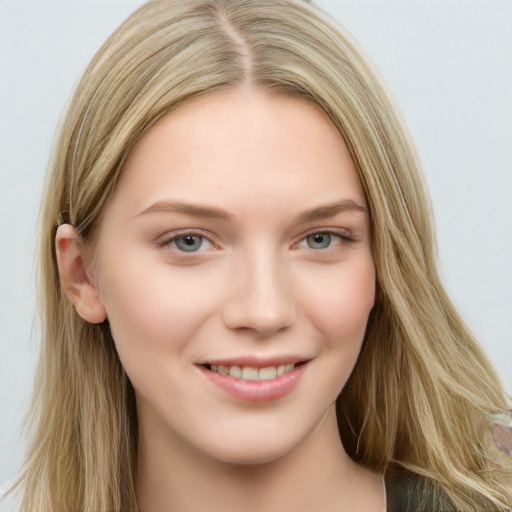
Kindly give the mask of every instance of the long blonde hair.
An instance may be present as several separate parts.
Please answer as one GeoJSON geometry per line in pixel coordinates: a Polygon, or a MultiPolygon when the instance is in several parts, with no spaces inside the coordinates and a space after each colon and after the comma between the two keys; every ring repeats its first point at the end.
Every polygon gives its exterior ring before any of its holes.
{"type": "Polygon", "coordinates": [[[486,433],[489,420],[495,414],[510,414],[510,404],[496,374],[446,296],[436,270],[436,251],[430,209],[418,158],[396,107],[371,64],[348,34],[317,9],[298,0],[165,0],[146,3],[117,29],[97,53],[84,74],[62,122],[47,177],[40,227],[39,296],[43,337],[34,395],[28,422],[31,441],[21,479],[24,512],[137,511],[134,483],[137,452],[137,419],[133,389],[119,361],[107,323],[95,326],[82,320],[60,288],[54,245],[56,230],[61,223],[72,223],[85,241],[91,242],[129,151],[160,118],[194,97],[249,82],[256,86],[309,98],[321,106],[340,132],[355,162],[370,210],[373,252],[377,276],[377,298],[359,361],[337,404],[341,437],[348,453],[357,461],[381,473],[400,466],[431,479],[465,512],[487,509],[505,510],[511,506],[511,461],[490,448],[486,433]]]}

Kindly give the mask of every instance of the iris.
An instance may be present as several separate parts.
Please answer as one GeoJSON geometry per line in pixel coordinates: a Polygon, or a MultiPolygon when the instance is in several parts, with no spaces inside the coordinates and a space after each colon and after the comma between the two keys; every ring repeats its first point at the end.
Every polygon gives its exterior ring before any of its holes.
{"type": "Polygon", "coordinates": [[[307,244],[309,248],[316,249],[325,249],[331,245],[332,238],[329,233],[315,233],[307,237],[307,244]]]}
{"type": "Polygon", "coordinates": [[[192,252],[196,251],[200,249],[203,243],[203,237],[200,235],[194,235],[190,234],[188,235],[180,236],[174,239],[173,241],[176,247],[180,250],[186,252],[192,252]]]}

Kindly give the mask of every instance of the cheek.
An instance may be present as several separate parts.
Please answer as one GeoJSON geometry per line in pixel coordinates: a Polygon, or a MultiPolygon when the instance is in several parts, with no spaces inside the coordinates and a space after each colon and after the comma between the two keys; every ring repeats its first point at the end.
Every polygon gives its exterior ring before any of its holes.
{"type": "Polygon", "coordinates": [[[214,306],[212,298],[199,289],[186,277],[173,272],[167,267],[162,265],[140,264],[131,266],[136,272],[130,270],[130,265],[118,265],[114,267],[107,267],[100,292],[106,309],[113,337],[124,367],[130,366],[130,360],[142,362],[148,357],[171,358],[176,361],[183,355],[190,337],[209,316],[214,306]]]}
{"type": "Polygon", "coordinates": [[[365,332],[369,314],[374,305],[375,297],[375,273],[372,260],[368,257],[354,263],[349,266],[340,266],[322,276],[317,276],[314,287],[309,286],[308,299],[306,307],[309,312],[308,316],[318,331],[322,333],[329,343],[339,344],[340,340],[344,343],[361,343],[365,332]]]}
{"type": "Polygon", "coordinates": [[[319,403],[325,408],[330,407],[335,402],[353,371],[359,355],[366,330],[369,315],[374,304],[375,296],[375,274],[372,259],[368,257],[355,260],[346,265],[342,264],[323,268],[313,279],[311,274],[307,280],[302,281],[303,286],[302,293],[303,300],[301,306],[309,325],[313,327],[314,336],[317,342],[318,356],[315,363],[316,371],[314,378],[307,384],[311,391],[311,403],[319,403]]]}

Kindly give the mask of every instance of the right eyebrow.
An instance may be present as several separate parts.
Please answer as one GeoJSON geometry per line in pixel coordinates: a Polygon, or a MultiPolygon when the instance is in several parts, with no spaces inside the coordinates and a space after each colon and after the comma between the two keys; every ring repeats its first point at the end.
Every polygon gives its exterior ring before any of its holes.
{"type": "Polygon", "coordinates": [[[198,217],[214,218],[228,221],[232,221],[236,220],[234,215],[220,208],[214,206],[178,201],[158,201],[147,208],[140,213],[136,215],[136,217],[148,214],[166,212],[173,212],[185,214],[198,217]]]}

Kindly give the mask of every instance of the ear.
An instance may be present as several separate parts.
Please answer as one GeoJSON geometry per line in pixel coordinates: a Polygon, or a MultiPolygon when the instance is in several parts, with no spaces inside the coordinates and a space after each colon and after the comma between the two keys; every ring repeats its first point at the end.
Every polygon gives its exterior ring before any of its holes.
{"type": "Polygon", "coordinates": [[[68,224],[64,224],[58,227],[55,241],[58,269],[62,288],[74,305],[77,312],[84,320],[95,324],[103,322],[107,317],[106,310],[99,296],[93,272],[90,268],[86,248],[80,240],[74,227],[68,224]]]}

